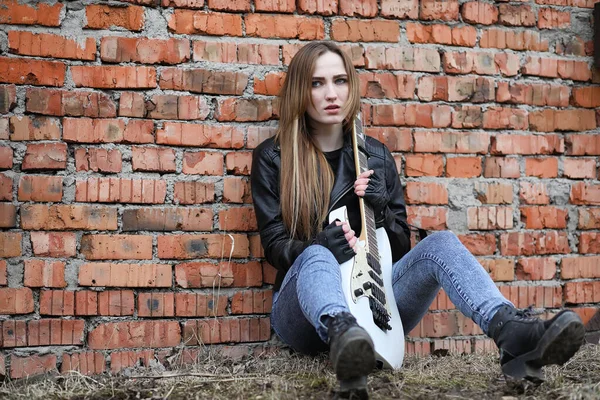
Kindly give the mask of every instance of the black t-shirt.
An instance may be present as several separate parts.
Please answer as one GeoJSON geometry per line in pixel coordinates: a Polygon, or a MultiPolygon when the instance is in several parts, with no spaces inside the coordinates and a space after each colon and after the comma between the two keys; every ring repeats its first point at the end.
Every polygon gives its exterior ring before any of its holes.
{"type": "MultiPolygon", "coordinates": [[[[336,203],[336,209],[344,205],[347,207],[348,217],[351,228],[355,231],[355,236],[359,236],[361,232],[361,228],[360,211],[358,197],[354,192],[353,187],[336,203]]],[[[330,152],[324,152],[324,155],[332,169],[337,180],[337,171],[342,150],[341,148],[330,152]]],[[[325,226],[329,224],[328,219],[324,224],[325,226]]]]}

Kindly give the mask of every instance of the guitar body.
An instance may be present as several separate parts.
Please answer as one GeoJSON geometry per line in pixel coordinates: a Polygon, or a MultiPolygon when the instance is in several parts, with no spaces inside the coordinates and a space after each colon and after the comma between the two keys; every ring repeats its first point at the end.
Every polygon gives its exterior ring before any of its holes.
{"type": "MultiPolygon", "coordinates": [[[[377,360],[386,368],[398,369],[402,366],[405,348],[404,341],[404,331],[393,293],[392,282],[392,254],[388,237],[384,228],[376,229],[376,234],[381,270],[380,276],[383,281],[383,286],[385,290],[386,306],[391,317],[388,322],[391,329],[383,329],[375,323],[366,290],[363,289],[366,282],[370,280],[368,272],[367,252],[364,241],[359,240],[358,251],[354,258],[340,265],[342,280],[342,288],[350,311],[357,320],[358,324],[368,332],[374,343],[377,360]],[[365,295],[356,296],[356,289],[364,290],[365,295]]],[[[344,206],[332,211],[329,215],[330,223],[337,219],[341,221],[348,221],[346,207],[344,206]]]]}

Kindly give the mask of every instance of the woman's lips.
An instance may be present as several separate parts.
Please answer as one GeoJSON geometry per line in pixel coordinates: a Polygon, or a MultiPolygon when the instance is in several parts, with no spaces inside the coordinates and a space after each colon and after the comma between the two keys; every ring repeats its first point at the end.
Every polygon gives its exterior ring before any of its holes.
{"type": "Polygon", "coordinates": [[[335,106],[329,106],[325,108],[326,113],[331,114],[337,114],[341,107],[333,105],[335,106]]]}

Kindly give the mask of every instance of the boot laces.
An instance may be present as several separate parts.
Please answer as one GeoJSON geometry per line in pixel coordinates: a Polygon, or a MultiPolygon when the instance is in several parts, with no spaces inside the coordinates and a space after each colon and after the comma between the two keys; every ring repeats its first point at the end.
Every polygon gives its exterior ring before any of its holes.
{"type": "Polygon", "coordinates": [[[342,312],[344,313],[337,314],[331,321],[328,326],[329,334],[330,337],[334,336],[338,336],[342,334],[346,331],[352,326],[356,325],[356,320],[350,313],[342,312]]]}

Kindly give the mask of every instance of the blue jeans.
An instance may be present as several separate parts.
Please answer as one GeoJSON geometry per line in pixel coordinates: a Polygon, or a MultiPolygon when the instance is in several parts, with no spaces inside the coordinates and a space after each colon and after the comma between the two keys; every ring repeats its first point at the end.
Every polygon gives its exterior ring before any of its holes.
{"type": "MultiPolygon", "coordinates": [[[[443,231],[430,234],[393,266],[393,290],[405,334],[411,331],[420,321],[442,287],[454,305],[466,316],[472,319],[487,334],[489,323],[497,310],[504,304],[512,305],[500,292],[485,270],[452,232],[443,231]]],[[[286,275],[279,291],[274,293],[271,321],[275,333],[287,344],[297,351],[312,354],[327,350],[327,328],[322,322],[323,317],[349,311],[342,291],[339,265],[331,252],[323,246],[313,245],[307,248],[296,260],[286,275]]]]}

